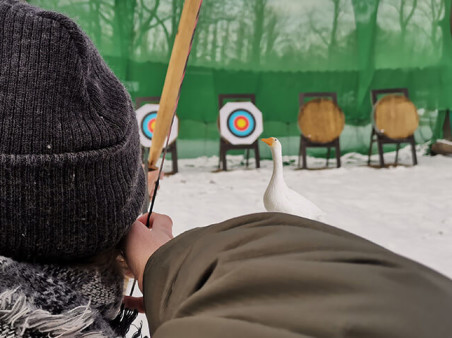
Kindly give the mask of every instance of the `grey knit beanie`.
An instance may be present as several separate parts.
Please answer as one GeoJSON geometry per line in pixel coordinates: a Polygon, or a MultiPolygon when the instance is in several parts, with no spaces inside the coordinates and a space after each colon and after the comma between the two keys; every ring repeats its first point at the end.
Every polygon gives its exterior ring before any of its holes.
{"type": "Polygon", "coordinates": [[[17,0],[0,0],[0,255],[29,260],[71,260],[90,256],[117,245],[139,213],[144,196],[144,174],[140,163],[138,127],[129,95],[101,58],[93,44],[74,22],[60,14],[39,9],[17,0]]]}

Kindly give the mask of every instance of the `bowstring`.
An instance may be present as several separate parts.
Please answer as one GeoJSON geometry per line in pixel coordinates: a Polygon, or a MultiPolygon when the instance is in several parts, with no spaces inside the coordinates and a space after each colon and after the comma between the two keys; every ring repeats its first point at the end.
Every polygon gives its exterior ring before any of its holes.
{"type": "MultiPolygon", "coordinates": [[[[157,180],[156,179],[152,197],[149,208],[148,209],[148,214],[146,223],[146,227],[150,229],[150,217],[152,213],[155,202],[158,189],[159,185],[160,177],[163,170],[164,159],[165,159],[167,151],[169,139],[171,132],[172,127],[174,120],[175,112],[174,112],[170,127],[169,133],[168,133],[165,147],[163,151],[163,154],[160,166],[159,168],[157,180]]],[[[136,285],[137,279],[134,279],[129,296],[132,296],[134,290],[136,285]]],[[[149,173],[149,167],[150,169],[149,162],[147,164],[147,173],[149,173]]],[[[177,104],[176,102],[176,106],[177,108],[177,104]]],[[[178,97],[177,102],[179,99],[178,97]]]]}

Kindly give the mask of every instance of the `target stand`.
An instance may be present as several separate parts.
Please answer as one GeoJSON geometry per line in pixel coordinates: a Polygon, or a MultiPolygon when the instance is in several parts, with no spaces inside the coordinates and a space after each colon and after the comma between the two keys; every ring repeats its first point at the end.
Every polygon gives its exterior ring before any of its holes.
{"type": "MultiPolygon", "coordinates": [[[[136,99],[136,105],[138,108],[136,111],[139,128],[140,140],[142,147],[143,162],[146,166],[150,147],[152,143],[153,132],[159,106],[160,97],[140,97],[136,99]]],[[[167,150],[167,152],[171,153],[172,167],[171,175],[178,172],[177,140],[178,132],[178,118],[176,114],[173,123],[167,150]]]]}
{"type": "Polygon", "coordinates": [[[256,168],[260,168],[260,157],[258,143],[258,138],[263,131],[263,127],[262,114],[255,105],[255,94],[220,94],[218,98],[220,113],[218,121],[218,126],[220,133],[220,155],[218,168],[222,167],[222,170],[227,171],[226,153],[230,150],[246,149],[246,166],[248,169],[249,161],[249,149],[254,150],[256,164],[256,168]]]}

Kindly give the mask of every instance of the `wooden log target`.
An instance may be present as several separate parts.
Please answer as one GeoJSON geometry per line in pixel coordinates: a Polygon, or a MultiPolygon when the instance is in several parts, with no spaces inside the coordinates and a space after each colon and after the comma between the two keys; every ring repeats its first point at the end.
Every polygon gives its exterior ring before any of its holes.
{"type": "Polygon", "coordinates": [[[402,139],[413,135],[419,124],[419,117],[415,106],[406,96],[402,95],[391,94],[385,96],[378,100],[374,107],[374,126],[377,132],[393,139],[402,139]]]}
{"type": "Polygon", "coordinates": [[[310,101],[303,105],[300,109],[298,117],[298,125],[304,137],[315,143],[328,143],[338,138],[343,130],[345,125],[345,118],[344,114],[337,104],[331,100],[322,98],[318,98],[310,101]]]}
{"type": "MultiPolygon", "coordinates": [[[[145,104],[136,110],[136,117],[138,122],[140,138],[140,142],[142,146],[147,147],[151,147],[153,138],[156,130],[155,127],[157,118],[157,114],[159,109],[159,104],[145,104]]],[[[172,127],[170,137],[168,144],[172,144],[177,138],[178,134],[178,128],[179,122],[176,114],[172,127]]]]}
{"type": "Polygon", "coordinates": [[[253,144],[263,132],[263,121],[261,112],[252,102],[228,102],[220,109],[219,120],[219,127],[221,136],[230,143],[234,145],[246,145],[253,144]]]}

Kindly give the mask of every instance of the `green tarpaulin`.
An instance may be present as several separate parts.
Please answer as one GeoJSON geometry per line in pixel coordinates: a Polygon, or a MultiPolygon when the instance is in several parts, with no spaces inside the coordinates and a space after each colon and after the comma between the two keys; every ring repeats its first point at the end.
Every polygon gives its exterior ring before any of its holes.
{"type": "MultiPolygon", "coordinates": [[[[178,108],[180,127],[178,145],[180,157],[218,154],[219,138],[216,121],[218,114],[218,95],[224,93],[256,93],[256,104],[264,115],[264,136],[276,136],[282,139],[285,154],[298,154],[299,133],[297,124],[299,92],[335,91],[338,95],[338,102],[346,115],[346,127],[341,137],[341,150],[367,152],[370,138],[371,107],[369,94],[371,89],[407,87],[411,98],[418,108],[421,121],[415,136],[417,141],[423,143],[437,137],[437,116],[452,106],[452,56],[450,28],[450,1],[441,0],[204,0],[178,108]]],[[[125,84],[133,98],[160,95],[183,3],[179,0],[29,0],[31,4],[65,13],[76,21],[90,36],[112,69],[125,84]]]]}

